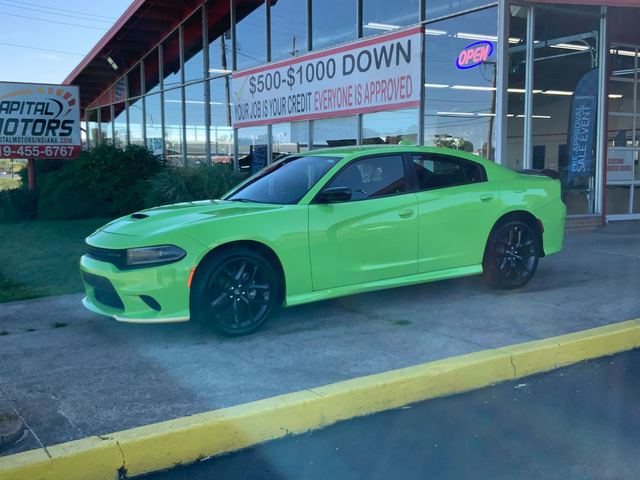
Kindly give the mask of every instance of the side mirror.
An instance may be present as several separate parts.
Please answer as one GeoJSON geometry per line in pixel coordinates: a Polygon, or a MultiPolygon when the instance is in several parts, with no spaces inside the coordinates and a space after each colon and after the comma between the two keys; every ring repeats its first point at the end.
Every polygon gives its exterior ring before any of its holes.
{"type": "Polygon", "coordinates": [[[327,188],[321,191],[320,197],[324,203],[333,203],[346,202],[350,201],[352,196],[352,190],[348,187],[339,186],[337,187],[333,187],[327,188]]]}

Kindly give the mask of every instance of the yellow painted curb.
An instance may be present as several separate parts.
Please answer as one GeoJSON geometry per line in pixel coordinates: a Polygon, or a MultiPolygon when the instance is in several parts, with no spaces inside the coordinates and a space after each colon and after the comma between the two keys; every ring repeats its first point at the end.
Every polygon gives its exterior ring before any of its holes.
{"type": "Polygon", "coordinates": [[[499,382],[518,378],[578,362],[640,347],[640,319],[566,335],[492,350],[488,350],[294,393],[98,437],[93,437],[48,448],[0,458],[0,480],[113,480],[118,469],[124,466],[129,476],[135,476],[235,450],[292,434],[320,428],[345,419],[399,407],[410,403],[479,388],[499,382]]]}

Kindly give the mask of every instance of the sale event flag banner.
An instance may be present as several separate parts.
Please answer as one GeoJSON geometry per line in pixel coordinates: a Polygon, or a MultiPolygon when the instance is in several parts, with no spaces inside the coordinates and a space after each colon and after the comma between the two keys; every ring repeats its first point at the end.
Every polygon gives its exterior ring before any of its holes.
{"type": "Polygon", "coordinates": [[[78,154],[82,147],[79,99],[79,90],[76,86],[6,83],[0,81],[0,155],[4,158],[69,158],[78,154]]]}
{"type": "Polygon", "coordinates": [[[587,177],[591,175],[595,149],[595,139],[597,116],[598,86],[598,69],[593,69],[585,74],[579,82],[572,97],[572,101],[568,143],[569,151],[569,169],[567,177],[567,183],[578,177],[587,177]]]}
{"type": "Polygon", "coordinates": [[[233,98],[234,128],[356,114],[419,106],[421,69],[420,54],[420,27],[411,28],[300,56],[242,71],[233,74],[233,98]]]}

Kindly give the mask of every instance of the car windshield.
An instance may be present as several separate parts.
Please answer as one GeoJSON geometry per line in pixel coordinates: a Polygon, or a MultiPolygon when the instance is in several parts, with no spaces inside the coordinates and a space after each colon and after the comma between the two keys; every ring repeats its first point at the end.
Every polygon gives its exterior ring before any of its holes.
{"type": "Polygon", "coordinates": [[[281,160],[264,169],[246,184],[231,195],[224,198],[225,200],[274,204],[297,204],[309,191],[342,157],[336,156],[309,156],[297,157],[293,156],[281,160]]]}

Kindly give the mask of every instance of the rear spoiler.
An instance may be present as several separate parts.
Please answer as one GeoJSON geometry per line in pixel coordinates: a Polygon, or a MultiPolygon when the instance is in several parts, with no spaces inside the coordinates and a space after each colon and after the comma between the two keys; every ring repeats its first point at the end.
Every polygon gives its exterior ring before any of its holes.
{"type": "Polygon", "coordinates": [[[558,180],[559,178],[559,172],[549,169],[527,169],[525,170],[519,170],[515,172],[525,175],[546,176],[558,180]]]}

